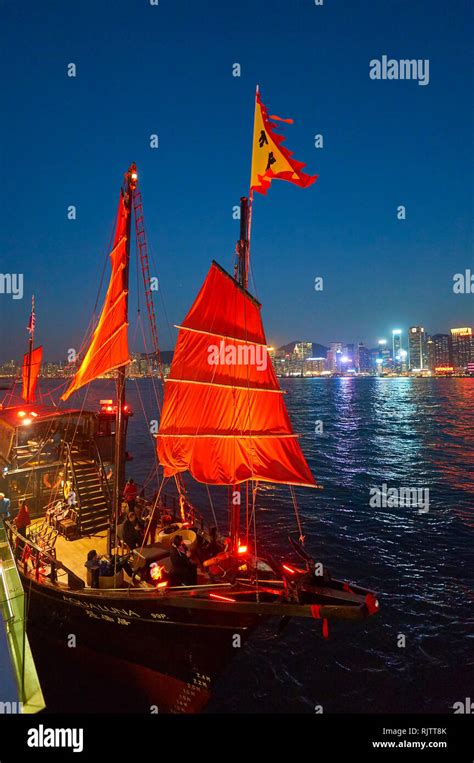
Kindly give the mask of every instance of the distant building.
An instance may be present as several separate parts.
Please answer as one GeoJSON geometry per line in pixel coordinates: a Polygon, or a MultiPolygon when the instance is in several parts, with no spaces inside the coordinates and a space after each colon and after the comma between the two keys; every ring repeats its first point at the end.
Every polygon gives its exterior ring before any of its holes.
{"type": "Polygon", "coordinates": [[[423,370],[427,368],[427,347],[425,329],[420,326],[414,326],[409,328],[408,338],[409,344],[409,366],[410,370],[423,370]]]}
{"type": "Polygon", "coordinates": [[[357,348],[357,352],[356,367],[359,372],[369,372],[371,369],[371,355],[369,350],[364,343],[359,343],[357,348]]]}
{"type": "Polygon", "coordinates": [[[392,356],[394,363],[400,359],[400,352],[402,348],[402,333],[401,329],[392,330],[392,356]]]}
{"type": "Polygon", "coordinates": [[[3,363],[0,367],[0,374],[4,376],[17,376],[20,370],[19,366],[15,360],[11,360],[3,363]]]}
{"type": "Polygon", "coordinates": [[[330,343],[330,347],[327,353],[326,358],[327,369],[332,372],[341,372],[341,358],[343,353],[342,348],[342,342],[334,342],[330,343]]]}
{"type": "Polygon", "coordinates": [[[395,371],[399,371],[403,370],[403,368],[405,357],[405,353],[403,352],[402,329],[396,329],[392,331],[392,369],[395,371]]]}
{"type": "Polygon", "coordinates": [[[308,358],[312,356],[313,348],[312,342],[297,342],[294,349],[293,356],[293,361],[304,361],[308,358]]]}
{"type": "Polygon", "coordinates": [[[305,366],[306,366],[306,372],[310,375],[318,375],[324,372],[326,368],[326,359],[323,357],[311,357],[307,358],[305,366]]]}
{"type": "Polygon", "coordinates": [[[449,368],[452,364],[451,337],[447,334],[435,334],[428,338],[427,343],[428,366],[433,372],[438,368],[449,368]]]}
{"type": "Polygon", "coordinates": [[[344,346],[343,351],[343,356],[344,360],[343,365],[343,370],[355,369],[357,364],[357,355],[354,344],[351,343],[344,346]]]}
{"type": "Polygon", "coordinates": [[[474,361],[474,338],[472,335],[472,329],[468,327],[451,329],[452,357],[453,366],[457,369],[466,369],[469,363],[474,361]]]}

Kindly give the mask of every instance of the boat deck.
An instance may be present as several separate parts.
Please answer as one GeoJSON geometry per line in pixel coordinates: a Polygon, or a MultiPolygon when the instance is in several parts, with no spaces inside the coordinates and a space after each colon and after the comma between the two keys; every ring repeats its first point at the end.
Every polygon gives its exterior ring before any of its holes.
{"type": "MultiPolygon", "coordinates": [[[[86,571],[85,564],[88,552],[94,548],[100,556],[107,554],[107,531],[103,530],[94,535],[86,536],[73,540],[69,540],[59,534],[56,539],[55,546],[56,558],[60,561],[76,575],[86,582],[86,571]]],[[[43,518],[32,521],[32,525],[43,523],[43,518]]]]}

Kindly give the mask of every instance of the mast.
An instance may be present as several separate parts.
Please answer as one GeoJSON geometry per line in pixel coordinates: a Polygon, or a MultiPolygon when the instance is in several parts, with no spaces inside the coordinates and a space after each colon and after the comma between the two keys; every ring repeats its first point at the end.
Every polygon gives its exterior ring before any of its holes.
{"type": "MultiPolygon", "coordinates": [[[[241,197],[240,202],[240,237],[236,249],[237,256],[236,269],[236,279],[242,288],[248,290],[249,256],[249,199],[246,197],[241,197]]],[[[242,493],[240,485],[233,485],[232,498],[230,505],[230,527],[229,531],[232,552],[236,553],[240,542],[241,497],[242,493]]]]}
{"type": "Polygon", "coordinates": [[[34,308],[34,295],[32,295],[32,304],[30,320],[29,331],[29,352],[27,378],[27,394],[26,403],[29,404],[30,402],[30,391],[31,375],[32,357],[34,338],[35,319],[34,308]]]}
{"type": "MultiPolygon", "coordinates": [[[[113,518],[114,532],[119,518],[121,502],[121,493],[123,489],[125,475],[124,448],[125,444],[124,431],[125,380],[126,365],[121,365],[116,372],[116,389],[117,393],[116,412],[114,466],[113,518]]],[[[128,316],[128,296],[131,224],[133,201],[133,193],[136,187],[137,179],[136,166],[133,162],[124,177],[123,194],[124,204],[127,211],[126,226],[126,266],[123,270],[123,290],[127,292],[126,301],[126,320],[128,316]]],[[[112,545],[111,534],[108,541],[112,545]]]]}

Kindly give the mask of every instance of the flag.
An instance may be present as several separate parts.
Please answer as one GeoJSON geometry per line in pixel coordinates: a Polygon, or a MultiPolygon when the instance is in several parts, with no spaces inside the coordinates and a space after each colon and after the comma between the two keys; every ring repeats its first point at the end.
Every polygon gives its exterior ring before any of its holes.
{"type": "Polygon", "coordinates": [[[303,187],[311,185],[319,177],[305,174],[302,170],[306,165],[293,159],[290,151],[283,146],[284,136],[276,132],[277,128],[275,121],[279,121],[293,124],[293,119],[283,119],[274,115],[269,116],[266,108],[261,101],[259,93],[257,88],[256,98],[252,156],[251,181],[250,185],[251,191],[256,191],[265,195],[273,179],[282,179],[303,187]]]}
{"type": "Polygon", "coordinates": [[[28,332],[32,335],[34,333],[36,322],[35,311],[34,300],[34,296],[32,296],[32,305],[31,312],[28,325],[27,328],[28,332]]]}
{"type": "Polygon", "coordinates": [[[30,353],[25,353],[22,368],[22,398],[28,402],[34,402],[35,398],[35,390],[38,377],[41,366],[42,356],[42,346],[39,346],[30,353]]]}

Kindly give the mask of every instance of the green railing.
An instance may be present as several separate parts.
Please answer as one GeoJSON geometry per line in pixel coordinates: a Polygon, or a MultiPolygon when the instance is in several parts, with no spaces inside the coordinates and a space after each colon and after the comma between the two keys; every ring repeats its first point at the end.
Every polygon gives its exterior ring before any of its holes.
{"type": "Polygon", "coordinates": [[[1,641],[7,654],[2,654],[2,661],[8,660],[16,685],[16,695],[11,697],[7,696],[0,696],[0,706],[2,712],[14,712],[33,713],[42,710],[45,705],[34,662],[26,633],[26,627],[25,596],[22,585],[3,523],[0,520],[0,610],[2,616],[0,626],[3,630],[1,641]]]}

